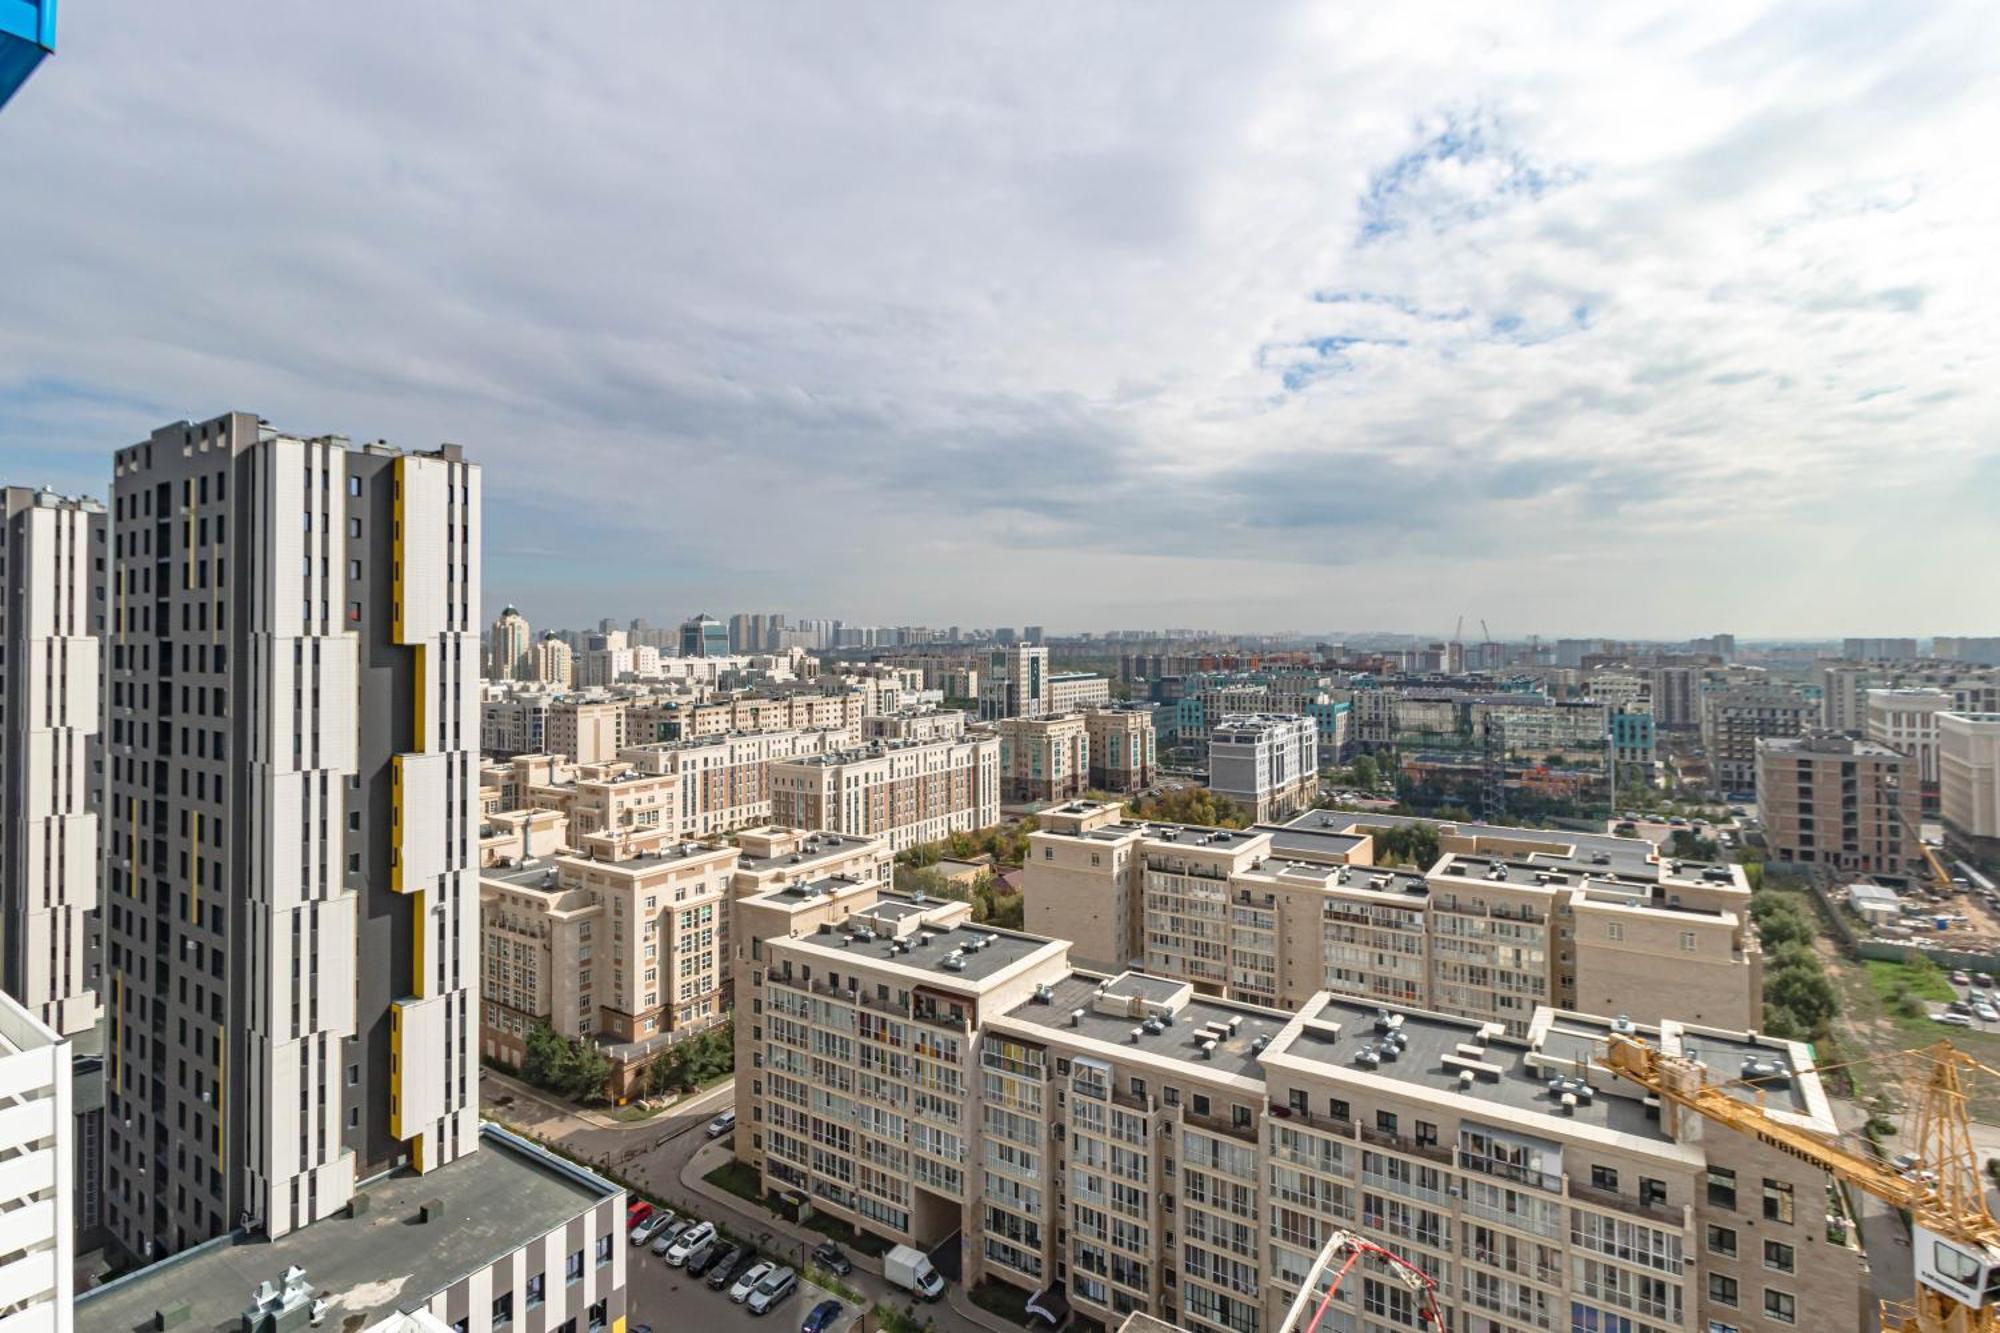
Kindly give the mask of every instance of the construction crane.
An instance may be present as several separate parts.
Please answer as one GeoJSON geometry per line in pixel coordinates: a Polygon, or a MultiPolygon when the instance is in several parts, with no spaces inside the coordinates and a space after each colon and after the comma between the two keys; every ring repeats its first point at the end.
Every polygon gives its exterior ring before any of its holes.
{"type": "Polygon", "coordinates": [[[1686,1056],[1663,1053],[1631,1035],[1612,1033],[1603,1065],[1662,1099],[1808,1163],[1908,1213],[1911,1223],[1917,1288],[1912,1304],[1882,1308],[1882,1333],[2000,1333],[2000,1225],[1986,1205],[1968,1125],[1964,1076],[1975,1071],[1993,1073],[1945,1041],[1911,1054],[1929,1062],[1929,1072],[1913,1090],[1919,1170],[1902,1171],[1822,1135],[1778,1120],[1763,1107],[1761,1089],[1753,1102],[1709,1081],[1706,1066],[1686,1056]]]}
{"type": "Polygon", "coordinates": [[[1281,1333],[1315,1333],[1350,1271],[1366,1258],[1378,1262],[1410,1294],[1414,1315],[1421,1325],[1440,1330],[1445,1327],[1436,1301],[1437,1282],[1416,1265],[1356,1233],[1345,1230],[1334,1230],[1306,1275],[1299,1292],[1280,1325],[1281,1333]],[[1323,1279],[1329,1282],[1303,1326],[1299,1321],[1305,1316],[1307,1303],[1323,1279]]]}

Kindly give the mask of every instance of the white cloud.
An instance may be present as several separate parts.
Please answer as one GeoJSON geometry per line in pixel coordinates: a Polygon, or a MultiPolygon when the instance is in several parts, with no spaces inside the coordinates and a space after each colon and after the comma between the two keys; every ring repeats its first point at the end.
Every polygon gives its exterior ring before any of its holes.
{"type": "Polygon", "coordinates": [[[1978,6],[1524,7],[1421,20],[1402,7],[1044,8],[608,4],[559,12],[499,6],[128,4],[65,13],[61,51],[0,120],[0,235],[34,238],[0,302],[0,441],[25,479],[101,489],[107,453],[165,419],[245,406],[293,429],[463,442],[489,465],[491,592],[546,620],[756,604],[865,619],[1437,628],[1471,608],[1505,632],[1953,632],[1979,628],[1962,571],[1995,565],[1994,184],[1995,20],[1978,6]]]}

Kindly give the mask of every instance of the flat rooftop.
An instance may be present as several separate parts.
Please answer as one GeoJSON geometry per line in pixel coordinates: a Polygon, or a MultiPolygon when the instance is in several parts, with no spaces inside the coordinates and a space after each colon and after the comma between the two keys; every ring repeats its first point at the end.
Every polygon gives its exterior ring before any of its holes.
{"type": "Polygon", "coordinates": [[[1380,1006],[1336,996],[1285,1050],[1285,1054],[1336,1069],[1367,1074],[1464,1099],[1469,1114],[1476,1117],[1479,1103],[1497,1103],[1521,1111],[1545,1115],[1553,1121],[1584,1124],[1637,1137],[1670,1143],[1657,1118],[1636,1099],[1599,1092],[1592,1100],[1567,1111],[1547,1085],[1551,1075],[1531,1065],[1529,1045],[1500,1035],[1480,1039],[1480,1022],[1403,1008],[1397,1009],[1408,1044],[1402,1054],[1371,1067],[1356,1059],[1365,1047],[1381,1048],[1383,1035],[1376,1022],[1380,1006]],[[1483,1062],[1499,1068],[1499,1077],[1480,1076],[1467,1092],[1460,1089],[1459,1069],[1443,1062],[1462,1044],[1484,1046],[1483,1062]],[[1338,1024],[1337,1034],[1323,1025],[1338,1024]]]}
{"type": "Polygon", "coordinates": [[[1637,874],[1657,875],[1657,848],[1649,840],[1598,833],[1560,829],[1533,829],[1476,822],[1450,822],[1371,812],[1315,811],[1308,811],[1283,826],[1288,829],[1359,830],[1365,832],[1428,822],[1436,825],[1440,835],[1539,843],[1571,849],[1566,856],[1557,852],[1539,853],[1529,859],[1554,863],[1566,860],[1585,866],[1605,867],[1637,874]]]}
{"type": "MultiPolygon", "coordinates": [[[[1052,986],[1053,996],[1046,1003],[1031,998],[1007,1012],[1006,1017],[1050,1031],[1053,1036],[1082,1037],[1186,1064],[1191,1070],[1262,1080],[1258,1042],[1274,1038],[1293,1017],[1289,1012],[1195,996],[1175,1015],[1173,1023],[1152,1034],[1145,1031],[1138,1018],[1100,1013],[1092,1006],[1099,987],[1108,979],[1102,975],[1076,971],[1052,986]],[[1225,1023],[1240,1018],[1237,1029],[1214,1047],[1211,1057],[1203,1057],[1197,1035],[1211,1023],[1225,1023]],[[1081,1008],[1083,1016],[1072,1026],[1071,1014],[1081,1008]]],[[[1130,973],[1114,980],[1114,994],[1125,985],[1161,985],[1177,991],[1184,984],[1130,973]]]]}
{"type": "Polygon", "coordinates": [[[791,865],[805,865],[819,859],[846,855],[880,840],[820,831],[809,834],[803,845],[795,851],[773,856],[759,857],[746,854],[740,856],[738,866],[751,872],[791,865]]]}
{"type": "Polygon", "coordinates": [[[827,876],[809,880],[797,881],[757,895],[759,901],[773,901],[785,903],[801,903],[818,897],[835,895],[863,885],[863,881],[845,876],[827,876]]]}
{"type": "MultiPolygon", "coordinates": [[[[1046,938],[980,926],[960,925],[947,930],[919,929],[899,937],[911,946],[906,953],[885,940],[851,941],[844,930],[825,931],[786,941],[773,941],[773,945],[806,945],[837,954],[848,954],[870,963],[887,963],[935,975],[940,980],[956,980],[977,984],[1010,969],[1054,943],[1046,938]],[[947,966],[945,961],[956,955],[959,966],[947,966]]],[[[882,917],[898,911],[904,916],[930,910],[949,900],[934,900],[923,905],[905,901],[897,908],[887,908],[887,901],[864,912],[882,917]]]]}
{"type": "Polygon", "coordinates": [[[512,864],[481,867],[479,873],[481,879],[525,889],[558,889],[558,868],[553,860],[538,857],[521,859],[512,864]]]}
{"type": "Polygon", "coordinates": [[[322,1327],[337,1330],[357,1320],[365,1326],[419,1306],[438,1291],[570,1221],[618,1188],[491,1125],[481,1125],[481,1149],[427,1175],[397,1174],[360,1188],[369,1210],[357,1218],[338,1214],[275,1240],[226,1236],[77,1297],[75,1327],[95,1333],[150,1333],[159,1308],[180,1300],[189,1304],[186,1333],[238,1333],[253,1292],[265,1280],[277,1285],[288,1266],[302,1266],[313,1289],[331,1303],[322,1327]],[[443,1202],[444,1217],[435,1223],[417,1221],[420,1208],[431,1199],[443,1202]]]}

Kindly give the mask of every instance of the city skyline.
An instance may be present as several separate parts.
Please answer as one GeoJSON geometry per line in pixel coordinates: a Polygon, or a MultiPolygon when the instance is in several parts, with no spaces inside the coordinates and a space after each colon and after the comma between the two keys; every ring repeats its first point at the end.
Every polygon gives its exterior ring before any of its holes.
{"type": "Polygon", "coordinates": [[[1967,169],[1993,113],[1990,16],[1974,10],[1530,11],[1430,31],[1291,7],[1137,27],[1116,11],[1023,24],[895,6],[771,31],[754,10],[668,16],[627,6],[565,28],[430,10],[387,44],[345,15],[114,7],[71,20],[64,57],[11,109],[0,165],[39,186],[0,198],[0,225],[38,245],[0,319],[0,427],[20,482],[103,496],[102,453],[164,421],[249,409],[291,428],[461,441],[492,469],[490,583],[543,623],[599,606],[757,606],[772,590],[867,621],[1221,624],[1252,632],[1317,621],[1440,634],[1461,608],[1505,633],[1605,632],[1672,640],[1733,623],[1746,638],[1842,633],[1860,604],[1897,610],[1860,631],[1960,632],[1955,571],[1993,563],[1994,409],[1975,354],[1995,292],[1979,243],[1997,218],[1994,191],[1967,169]],[[223,68],[234,96],[184,95],[223,68]]]}

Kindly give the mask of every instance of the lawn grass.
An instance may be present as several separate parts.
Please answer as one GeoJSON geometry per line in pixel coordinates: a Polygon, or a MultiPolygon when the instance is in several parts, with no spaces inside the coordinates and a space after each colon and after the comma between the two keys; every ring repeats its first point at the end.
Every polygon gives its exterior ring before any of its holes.
{"type": "Polygon", "coordinates": [[[1865,960],[1862,964],[1872,984],[1885,1003],[1892,1003],[1898,989],[1905,987],[1920,998],[1941,1003],[1948,1003],[1958,998],[1945,972],[1935,968],[1913,968],[1906,963],[1883,960],[1865,960]]]}
{"type": "Polygon", "coordinates": [[[732,1158],[706,1175],[703,1179],[738,1197],[768,1209],[770,1205],[763,1195],[759,1173],[747,1164],[732,1158]]]}
{"type": "Polygon", "coordinates": [[[1030,1295],[1007,1283],[989,1279],[972,1288],[969,1295],[976,1305],[1013,1323],[1026,1326],[1030,1323],[1026,1306],[1030,1295]]]}

